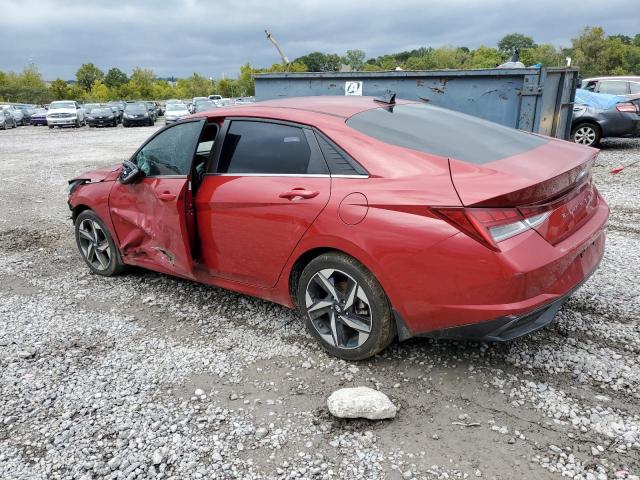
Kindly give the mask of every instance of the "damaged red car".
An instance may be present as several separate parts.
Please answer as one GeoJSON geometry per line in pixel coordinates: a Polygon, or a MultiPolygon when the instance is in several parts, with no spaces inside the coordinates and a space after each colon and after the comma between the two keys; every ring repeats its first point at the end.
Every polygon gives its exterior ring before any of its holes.
{"type": "Polygon", "coordinates": [[[70,181],[69,200],[79,251],[92,272],[110,277],[133,265],[266,299],[299,310],[311,334],[332,354],[355,361],[377,354],[394,340],[419,336],[504,342],[549,325],[564,300],[594,272],[603,256],[608,208],[592,182],[591,169],[598,150],[556,139],[525,133],[466,115],[420,103],[388,99],[385,103],[369,97],[313,97],[285,99],[207,111],[157,131],[122,165],[90,172],[70,181]]]}

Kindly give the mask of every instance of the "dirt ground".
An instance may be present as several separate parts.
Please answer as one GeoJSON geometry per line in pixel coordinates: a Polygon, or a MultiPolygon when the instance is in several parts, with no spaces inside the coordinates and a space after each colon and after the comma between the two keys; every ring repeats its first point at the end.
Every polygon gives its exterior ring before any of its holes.
{"type": "Polygon", "coordinates": [[[637,478],[640,473],[640,202],[640,164],[613,176],[610,169],[640,159],[640,140],[605,140],[594,171],[596,184],[612,208],[606,255],[598,272],[563,306],[555,323],[540,332],[508,344],[486,344],[415,339],[394,346],[368,362],[348,363],[326,355],[304,330],[301,320],[287,309],[260,300],[138,269],[119,277],[104,278],[89,274],[76,249],[65,194],[67,180],[83,171],[124,161],[157,127],[62,130],[28,126],[0,133],[0,479],[113,478],[325,478],[408,479],[412,478],[579,479],[637,478]],[[330,417],[325,399],[338,387],[360,385],[381,389],[400,408],[396,418],[388,421],[343,421],[330,417]]]}

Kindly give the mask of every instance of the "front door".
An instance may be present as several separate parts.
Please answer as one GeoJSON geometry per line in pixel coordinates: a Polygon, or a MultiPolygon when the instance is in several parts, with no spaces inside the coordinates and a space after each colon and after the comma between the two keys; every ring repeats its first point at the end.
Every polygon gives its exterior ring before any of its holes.
{"type": "Polygon", "coordinates": [[[274,287],[288,258],[299,241],[328,202],[330,194],[330,179],[327,166],[309,130],[301,127],[273,122],[246,120],[231,120],[218,158],[205,177],[196,196],[197,223],[202,247],[202,260],[211,273],[236,281],[264,287],[274,287]]]}
{"type": "Polygon", "coordinates": [[[192,214],[191,184],[190,179],[191,166],[203,126],[203,119],[174,125],[161,131],[150,139],[136,154],[132,160],[144,175],[139,181],[129,184],[115,182],[110,194],[109,205],[118,245],[126,262],[171,274],[193,279],[191,245],[188,215],[192,214]]]}

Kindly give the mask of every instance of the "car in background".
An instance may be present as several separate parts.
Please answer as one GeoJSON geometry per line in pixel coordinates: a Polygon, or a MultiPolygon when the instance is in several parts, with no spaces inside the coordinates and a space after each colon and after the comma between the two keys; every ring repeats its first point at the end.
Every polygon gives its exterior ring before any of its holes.
{"type": "Polygon", "coordinates": [[[205,100],[209,100],[208,97],[193,97],[189,105],[189,108],[192,113],[196,111],[195,110],[197,102],[205,100]]]}
{"type": "Polygon", "coordinates": [[[223,98],[221,95],[217,95],[215,94],[213,95],[209,95],[208,98],[216,103],[216,105],[219,105],[219,103],[222,99],[223,98]]]}
{"type": "Polygon", "coordinates": [[[0,108],[0,129],[6,130],[9,128],[17,128],[17,123],[10,110],[8,109],[0,108]]]}
{"type": "Polygon", "coordinates": [[[266,299],[298,310],[309,331],[329,353],[348,360],[364,360],[386,348],[396,336],[401,340],[416,336],[505,342],[548,326],[564,302],[596,270],[604,254],[608,206],[592,182],[592,169],[599,151],[554,138],[531,134],[464,114],[415,101],[379,101],[371,97],[322,97],[281,99],[201,113],[157,131],[124,164],[81,174],[69,182],[69,201],[79,253],[92,273],[112,277],[129,264],[266,299]]]}
{"type": "Polygon", "coordinates": [[[0,109],[4,110],[8,110],[11,114],[17,125],[25,125],[24,120],[24,116],[23,112],[14,105],[0,105],[0,109]]]}
{"type": "Polygon", "coordinates": [[[147,104],[140,102],[136,103],[127,103],[124,112],[122,124],[124,128],[137,125],[153,126],[154,121],[149,112],[147,104]]]}
{"type": "Polygon", "coordinates": [[[43,108],[37,108],[31,115],[30,120],[30,125],[35,126],[47,125],[47,109],[43,108]]]}
{"type": "Polygon", "coordinates": [[[64,100],[60,101],[50,102],[47,117],[47,123],[50,129],[52,129],[56,126],[60,127],[67,126],[78,128],[85,123],[85,111],[76,101],[68,100],[64,100]]]}
{"type": "Polygon", "coordinates": [[[615,137],[640,137],[640,100],[630,100],[629,97],[590,92],[584,89],[577,89],[574,103],[571,133],[571,140],[582,145],[597,146],[602,138],[615,137]]]}
{"type": "Polygon", "coordinates": [[[581,85],[583,89],[596,93],[603,93],[612,95],[625,96],[632,98],[640,98],[640,76],[611,76],[607,77],[595,77],[582,80],[581,85]]]}
{"type": "Polygon", "coordinates": [[[164,102],[155,101],[157,116],[158,117],[163,116],[165,111],[165,107],[163,103],[164,102]]]}
{"type": "Polygon", "coordinates": [[[31,115],[36,111],[34,110],[36,110],[34,105],[26,104],[14,104],[15,108],[21,111],[23,115],[22,124],[22,125],[26,125],[30,124],[31,115]]]}
{"type": "Polygon", "coordinates": [[[239,105],[246,105],[255,103],[255,99],[252,97],[239,97],[234,100],[234,104],[239,105]]]}
{"type": "Polygon", "coordinates": [[[122,122],[123,115],[126,104],[125,102],[121,101],[111,101],[107,103],[107,105],[113,108],[117,109],[117,113],[118,123],[122,122]]]}
{"type": "Polygon", "coordinates": [[[146,105],[150,118],[151,118],[153,123],[154,123],[157,118],[157,112],[155,102],[151,101],[144,101],[146,102],[142,102],[146,105]]]}
{"type": "Polygon", "coordinates": [[[217,108],[217,104],[214,101],[210,100],[201,100],[195,103],[194,113],[198,113],[211,110],[217,108]]]}
{"type": "Polygon", "coordinates": [[[165,125],[181,120],[189,116],[190,113],[184,103],[180,102],[181,103],[167,103],[164,117],[165,119],[165,125]]]}
{"type": "Polygon", "coordinates": [[[104,106],[98,107],[93,107],[86,117],[87,124],[91,127],[109,126],[116,127],[118,123],[116,113],[118,107],[104,106]]]}

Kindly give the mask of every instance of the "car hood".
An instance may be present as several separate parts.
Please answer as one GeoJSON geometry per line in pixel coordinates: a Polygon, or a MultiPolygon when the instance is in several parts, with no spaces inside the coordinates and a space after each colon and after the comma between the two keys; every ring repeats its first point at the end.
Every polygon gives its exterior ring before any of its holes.
{"type": "Polygon", "coordinates": [[[49,109],[48,114],[57,113],[71,113],[75,114],[77,111],[74,107],[73,109],[69,108],[55,108],[57,109],[50,110],[49,109]]]}
{"type": "Polygon", "coordinates": [[[115,181],[120,173],[122,165],[120,164],[110,166],[86,172],[70,180],[71,182],[79,180],[83,180],[89,183],[94,183],[108,181],[115,181]]]}

